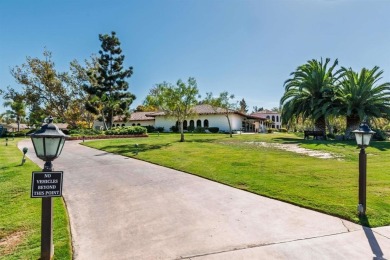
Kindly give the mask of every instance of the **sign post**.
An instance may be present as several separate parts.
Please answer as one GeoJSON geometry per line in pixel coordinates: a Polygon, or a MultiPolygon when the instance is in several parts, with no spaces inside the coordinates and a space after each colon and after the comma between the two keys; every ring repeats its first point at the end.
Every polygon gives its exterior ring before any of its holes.
{"type": "Polygon", "coordinates": [[[62,197],[62,187],[63,171],[45,171],[43,172],[33,172],[32,174],[31,197],[32,198],[58,197],[62,197]]]}
{"type": "Polygon", "coordinates": [[[54,253],[53,236],[53,210],[52,197],[62,197],[62,189],[63,171],[52,171],[52,167],[49,168],[45,168],[43,172],[33,172],[32,175],[31,194],[31,198],[42,198],[42,206],[41,229],[41,259],[51,259],[54,253]]]}

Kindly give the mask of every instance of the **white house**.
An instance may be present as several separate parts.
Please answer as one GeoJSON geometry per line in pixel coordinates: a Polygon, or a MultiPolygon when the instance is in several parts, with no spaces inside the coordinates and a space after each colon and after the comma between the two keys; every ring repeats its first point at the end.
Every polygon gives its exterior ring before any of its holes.
{"type": "Polygon", "coordinates": [[[281,114],[278,112],[273,111],[269,110],[261,110],[263,111],[256,112],[251,114],[251,116],[257,116],[268,119],[270,122],[270,127],[273,128],[280,129],[282,126],[281,114]]]}
{"type": "MultiPolygon", "coordinates": [[[[186,130],[193,129],[199,127],[207,128],[212,127],[218,127],[220,131],[229,132],[229,125],[226,117],[226,113],[224,109],[220,108],[214,108],[210,105],[198,105],[194,107],[194,115],[183,122],[183,129],[186,130]]],[[[260,132],[265,130],[265,126],[266,118],[258,116],[252,116],[241,113],[237,111],[231,110],[228,114],[230,121],[231,129],[235,131],[256,132],[260,132]]],[[[155,127],[164,127],[164,130],[167,131],[173,126],[179,126],[175,118],[166,116],[163,112],[153,113],[148,115],[155,118],[155,127]]]]}
{"type": "MultiPolygon", "coordinates": [[[[206,128],[213,127],[218,127],[220,131],[229,132],[229,127],[226,115],[225,110],[220,108],[214,108],[210,105],[198,105],[194,107],[194,115],[183,122],[183,129],[188,130],[200,127],[206,128]]],[[[125,121],[123,116],[115,116],[113,126],[130,126],[135,125],[146,126],[163,127],[166,132],[170,131],[172,126],[178,126],[176,119],[174,117],[168,116],[163,112],[133,112],[126,122],[125,121]]],[[[264,132],[266,128],[266,123],[267,119],[262,115],[247,115],[231,109],[228,114],[230,121],[232,130],[250,132],[264,132]]],[[[94,129],[100,129],[103,127],[103,123],[95,120],[94,125],[94,129]]]]}
{"type": "MultiPolygon", "coordinates": [[[[155,121],[154,117],[150,117],[146,114],[154,113],[152,112],[133,112],[135,113],[131,113],[130,118],[127,118],[127,121],[125,116],[115,116],[113,119],[113,127],[120,126],[154,126],[154,121],[155,121]]],[[[93,128],[98,130],[103,129],[103,122],[101,121],[94,121],[93,128]]]]}

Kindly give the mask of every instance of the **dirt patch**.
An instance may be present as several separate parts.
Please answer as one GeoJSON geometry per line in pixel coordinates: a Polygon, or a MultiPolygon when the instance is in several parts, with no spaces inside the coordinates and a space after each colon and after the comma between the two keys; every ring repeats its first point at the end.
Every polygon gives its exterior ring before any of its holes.
{"type": "Polygon", "coordinates": [[[342,160],[342,156],[340,155],[334,154],[332,153],[315,150],[308,149],[299,147],[299,145],[297,144],[281,144],[277,143],[257,142],[247,142],[245,143],[261,146],[263,147],[274,148],[291,152],[294,152],[299,154],[303,154],[309,156],[324,159],[333,159],[342,160]]]}
{"type": "Polygon", "coordinates": [[[1,255],[6,255],[12,253],[19,244],[21,244],[24,239],[26,235],[26,231],[17,231],[5,237],[0,240],[0,251],[1,255]]]}

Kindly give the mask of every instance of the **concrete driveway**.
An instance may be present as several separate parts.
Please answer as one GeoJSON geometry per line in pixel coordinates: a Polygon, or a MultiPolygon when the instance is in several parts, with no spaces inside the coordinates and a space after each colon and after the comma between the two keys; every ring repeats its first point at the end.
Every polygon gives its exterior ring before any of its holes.
{"type": "MultiPolygon", "coordinates": [[[[54,169],[64,171],[63,195],[67,204],[70,219],[75,259],[85,260],[92,259],[331,259],[390,259],[390,226],[372,229],[366,228],[341,219],[256,195],[171,169],[85,147],[74,141],[67,141],[61,157],[53,162],[54,169]]],[[[43,162],[36,158],[30,140],[19,142],[19,147],[29,147],[28,157],[41,166],[43,162]]]]}

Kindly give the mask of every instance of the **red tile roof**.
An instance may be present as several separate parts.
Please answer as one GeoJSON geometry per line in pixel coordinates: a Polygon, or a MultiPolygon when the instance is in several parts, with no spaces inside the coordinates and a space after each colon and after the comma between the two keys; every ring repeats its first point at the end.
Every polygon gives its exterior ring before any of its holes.
{"type": "MultiPolygon", "coordinates": [[[[153,119],[155,118],[148,115],[155,112],[133,112],[132,114],[131,112],[130,118],[127,118],[127,121],[142,121],[155,120],[153,119]]],[[[119,116],[114,116],[113,121],[116,122],[123,122],[125,118],[124,114],[119,116]]]]}

